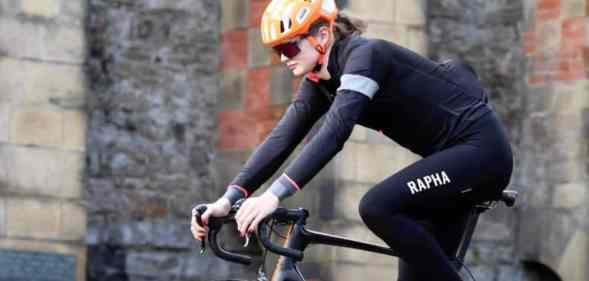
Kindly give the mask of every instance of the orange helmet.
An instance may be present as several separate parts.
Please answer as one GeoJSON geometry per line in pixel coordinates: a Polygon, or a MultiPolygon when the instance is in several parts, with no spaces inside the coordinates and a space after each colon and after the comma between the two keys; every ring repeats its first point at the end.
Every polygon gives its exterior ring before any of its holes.
{"type": "Polygon", "coordinates": [[[308,33],[310,26],[319,19],[323,19],[331,24],[335,21],[338,11],[334,0],[272,0],[265,10],[262,17],[261,26],[262,42],[268,47],[272,47],[288,41],[297,36],[308,33]]]}

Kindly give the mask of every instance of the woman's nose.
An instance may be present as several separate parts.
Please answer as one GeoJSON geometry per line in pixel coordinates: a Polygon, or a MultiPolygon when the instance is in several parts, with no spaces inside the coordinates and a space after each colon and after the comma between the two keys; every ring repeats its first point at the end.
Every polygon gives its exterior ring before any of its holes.
{"type": "Polygon", "coordinates": [[[288,61],[289,60],[288,57],[287,57],[283,54],[281,54],[280,57],[281,62],[284,63],[288,61]]]}

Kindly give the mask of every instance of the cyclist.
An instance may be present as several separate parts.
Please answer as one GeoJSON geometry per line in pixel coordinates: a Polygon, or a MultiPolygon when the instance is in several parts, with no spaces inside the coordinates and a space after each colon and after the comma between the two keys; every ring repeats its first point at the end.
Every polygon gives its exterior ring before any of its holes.
{"type": "MultiPolygon", "coordinates": [[[[205,222],[212,216],[227,215],[232,203],[241,198],[248,197],[277,170],[318,119],[325,115],[322,126],[278,179],[260,196],[248,198],[235,216],[241,235],[254,231],[261,219],[275,210],[280,201],[298,191],[340,151],[356,124],[377,130],[423,158],[372,187],[363,197],[359,206],[360,215],[367,227],[398,253],[400,258],[399,280],[417,280],[456,281],[461,280],[451,263],[460,241],[468,211],[474,204],[498,197],[509,182],[513,166],[512,152],[505,132],[496,114],[488,102],[485,90],[470,67],[458,62],[436,63],[394,43],[383,40],[367,39],[359,35],[359,29],[347,18],[339,14],[333,0],[273,0],[266,8],[262,18],[261,29],[263,43],[280,54],[282,62],[297,76],[304,76],[296,98],[268,137],[255,151],[220,199],[210,205],[202,217],[205,222]],[[424,221],[431,227],[425,228],[424,221]]],[[[204,239],[206,228],[199,227],[192,217],[192,232],[196,240],[204,239]]]]}

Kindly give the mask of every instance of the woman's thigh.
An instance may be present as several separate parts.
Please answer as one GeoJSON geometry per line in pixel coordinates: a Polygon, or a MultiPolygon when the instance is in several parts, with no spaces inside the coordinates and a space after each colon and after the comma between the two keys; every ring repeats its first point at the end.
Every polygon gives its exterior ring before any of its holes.
{"type": "Polygon", "coordinates": [[[391,213],[403,213],[419,219],[428,219],[434,216],[443,217],[445,212],[452,213],[469,207],[478,202],[489,200],[501,192],[505,187],[505,179],[485,167],[492,165],[499,165],[503,163],[493,163],[493,160],[485,159],[484,154],[479,147],[464,144],[454,146],[418,161],[380,182],[367,193],[364,200],[387,209],[391,213]]]}

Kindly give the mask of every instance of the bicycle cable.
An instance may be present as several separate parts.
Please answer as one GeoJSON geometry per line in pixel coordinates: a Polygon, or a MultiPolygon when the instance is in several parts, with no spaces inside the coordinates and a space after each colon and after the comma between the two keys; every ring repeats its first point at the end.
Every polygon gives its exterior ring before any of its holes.
{"type": "Polygon", "coordinates": [[[459,260],[455,260],[456,263],[459,263],[460,267],[464,268],[469,275],[472,281],[476,281],[476,280],[474,276],[470,270],[463,262],[459,260]]]}
{"type": "MultiPolygon", "coordinates": [[[[268,249],[262,246],[263,250],[262,258],[262,262],[259,268],[258,269],[258,274],[257,281],[268,281],[267,277],[266,276],[266,261],[268,250],[268,249]]],[[[271,237],[272,233],[276,234],[277,235],[281,238],[285,240],[288,238],[282,235],[281,235],[279,231],[274,228],[277,223],[275,220],[272,220],[270,226],[270,236],[267,238],[269,239],[273,238],[271,237]]],[[[281,224],[287,225],[287,223],[283,223],[281,224]]]]}

